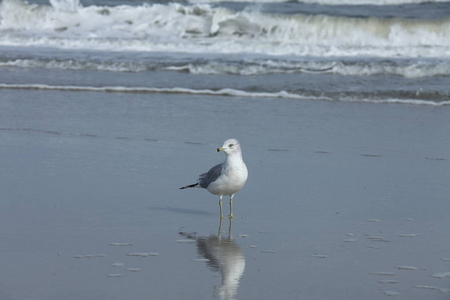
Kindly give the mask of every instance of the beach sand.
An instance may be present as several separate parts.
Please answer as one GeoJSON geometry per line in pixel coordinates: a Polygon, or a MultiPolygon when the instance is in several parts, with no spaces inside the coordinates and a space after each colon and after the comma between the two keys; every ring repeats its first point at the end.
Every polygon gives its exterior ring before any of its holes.
{"type": "MultiPolygon", "coordinates": [[[[443,107],[309,101],[167,94],[148,94],[7,90],[0,100],[0,187],[2,198],[0,205],[1,269],[0,276],[0,300],[163,299],[385,299],[448,299],[450,295],[450,188],[449,153],[450,111],[443,107]],[[195,182],[198,175],[224,160],[224,154],[214,152],[228,138],[239,138],[249,173],[247,185],[234,198],[234,220],[223,219],[220,229],[218,198],[201,189],[179,190],[181,186],[195,182]]],[[[224,200],[224,213],[228,210],[228,199],[224,200]]]]}

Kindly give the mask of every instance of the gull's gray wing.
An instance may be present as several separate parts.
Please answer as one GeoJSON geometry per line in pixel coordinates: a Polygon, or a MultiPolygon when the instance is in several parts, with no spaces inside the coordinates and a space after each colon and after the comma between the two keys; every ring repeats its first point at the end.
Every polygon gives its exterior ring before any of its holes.
{"type": "Polygon", "coordinates": [[[206,173],[199,175],[199,180],[198,184],[203,188],[207,188],[209,184],[217,180],[217,179],[222,173],[224,162],[213,167],[206,173]]]}

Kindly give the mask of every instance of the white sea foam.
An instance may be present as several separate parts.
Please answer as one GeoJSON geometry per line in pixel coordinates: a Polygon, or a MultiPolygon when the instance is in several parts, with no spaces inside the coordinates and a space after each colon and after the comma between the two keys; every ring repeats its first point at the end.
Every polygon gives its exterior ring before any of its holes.
{"type": "Polygon", "coordinates": [[[139,272],[142,270],[139,268],[127,268],[127,271],[132,272],[139,272]]]}
{"type": "Polygon", "coordinates": [[[9,67],[32,68],[60,69],[65,70],[80,70],[84,69],[101,71],[124,72],[140,72],[148,70],[150,67],[138,62],[133,62],[101,61],[95,60],[87,61],[89,60],[69,59],[64,60],[31,58],[29,59],[11,59],[3,61],[0,61],[0,67],[9,67]]]}
{"type": "Polygon", "coordinates": [[[443,272],[439,273],[436,273],[432,275],[432,277],[441,279],[443,278],[450,277],[450,272],[443,272]]]}
{"type": "MultiPolygon", "coordinates": [[[[392,5],[411,4],[430,3],[434,3],[445,2],[449,0],[379,0],[375,1],[371,0],[300,0],[304,3],[326,5],[392,5]]],[[[278,3],[289,2],[293,0],[248,0],[245,2],[266,3],[278,3]]],[[[190,3],[213,3],[222,2],[225,0],[189,0],[190,3]]],[[[242,2],[242,0],[227,0],[227,2],[242,2]]]]}
{"type": "MultiPolygon", "coordinates": [[[[206,89],[194,89],[177,87],[171,88],[134,87],[114,86],[104,86],[100,87],[88,86],[56,86],[44,84],[0,84],[0,89],[49,90],[72,91],[107,92],[114,93],[114,92],[125,93],[157,93],[180,94],[236,97],[251,98],[278,98],[294,100],[307,100],[330,101],[357,102],[362,102],[378,104],[401,104],[414,105],[437,106],[446,106],[450,105],[450,101],[442,101],[440,102],[427,100],[405,99],[367,99],[345,98],[334,99],[324,96],[309,96],[291,93],[285,91],[273,92],[251,92],[228,88],[216,90],[206,89]]],[[[378,241],[389,242],[380,237],[368,237],[369,239],[378,241]]],[[[418,234],[399,234],[399,236],[406,237],[411,237],[418,236],[418,234]]]]}
{"type": "Polygon", "coordinates": [[[412,287],[419,289],[434,290],[441,290],[441,288],[435,286],[425,285],[416,285],[412,287]]]}
{"type": "Polygon", "coordinates": [[[265,61],[250,61],[231,63],[224,63],[210,62],[204,63],[190,63],[186,65],[178,66],[171,66],[164,68],[167,70],[187,72],[194,74],[205,74],[209,75],[220,74],[251,75],[280,74],[299,73],[322,74],[328,73],[349,76],[359,76],[388,75],[401,76],[409,78],[440,76],[450,76],[450,65],[444,61],[417,61],[413,62],[375,61],[370,61],[366,62],[362,61],[355,62],[337,61],[331,61],[327,60],[323,61],[283,61],[267,60],[265,61]]]}
{"type": "Polygon", "coordinates": [[[228,96],[254,98],[276,98],[297,99],[304,100],[308,99],[315,100],[332,100],[331,98],[323,97],[309,97],[301,95],[289,93],[285,91],[276,92],[272,93],[268,92],[248,92],[240,90],[226,88],[218,90],[202,89],[198,90],[194,89],[176,87],[174,88],[162,88],[140,87],[131,87],[115,86],[105,87],[83,86],[55,86],[43,84],[0,84],[0,89],[27,89],[50,90],[84,91],[103,92],[119,92],[121,93],[125,92],[134,93],[162,93],[185,94],[212,95],[217,96],[228,96]]]}
{"type": "Polygon", "coordinates": [[[397,266],[396,268],[400,270],[416,270],[419,268],[412,266],[397,266]]]}
{"type": "Polygon", "coordinates": [[[127,253],[127,256],[144,257],[155,256],[157,256],[159,255],[159,253],[127,253]]]}
{"type": "Polygon", "coordinates": [[[124,263],[114,263],[110,265],[113,267],[120,267],[124,266],[124,263]]]}
{"type": "Polygon", "coordinates": [[[450,57],[450,19],[431,20],[390,18],[359,18],[318,15],[264,13],[256,9],[252,10],[235,11],[207,4],[185,5],[177,3],[132,6],[122,5],[113,7],[101,6],[83,6],[71,2],[65,7],[58,0],[53,0],[55,6],[28,4],[20,0],[4,0],[0,5],[0,45],[31,46],[41,46],[74,49],[99,49],[121,51],[150,51],[206,53],[252,53],[274,55],[331,56],[438,57],[450,57]]]}
{"type": "Polygon", "coordinates": [[[396,274],[392,272],[370,272],[369,274],[373,275],[384,276],[395,276],[396,274]]]}
{"type": "Polygon", "coordinates": [[[388,240],[382,237],[378,236],[372,236],[368,235],[370,236],[366,236],[366,238],[372,241],[379,242],[383,242],[387,243],[391,241],[389,240],[388,240]]]}
{"type": "Polygon", "coordinates": [[[446,2],[448,0],[379,0],[375,1],[371,0],[302,0],[302,2],[309,3],[316,3],[324,5],[394,5],[409,4],[432,3],[446,2]]]}
{"type": "Polygon", "coordinates": [[[384,284],[398,284],[399,282],[395,280],[380,280],[377,282],[384,284]]]}
{"type": "Polygon", "coordinates": [[[359,240],[355,239],[345,239],[344,242],[349,243],[353,242],[357,242],[359,240]]]}
{"type": "Polygon", "coordinates": [[[388,296],[395,296],[400,295],[400,293],[395,291],[386,290],[385,292],[384,290],[384,294],[388,296]]]}
{"type": "Polygon", "coordinates": [[[131,243],[111,243],[108,245],[113,246],[133,246],[133,244],[131,243]]]}
{"type": "Polygon", "coordinates": [[[435,286],[425,285],[416,285],[412,287],[419,289],[436,290],[440,292],[441,293],[449,293],[450,291],[450,289],[444,288],[440,288],[435,286]]]}
{"type": "Polygon", "coordinates": [[[89,254],[87,255],[76,255],[73,257],[78,259],[81,258],[103,258],[107,256],[103,254],[89,254]]]}
{"type": "Polygon", "coordinates": [[[399,234],[400,237],[416,237],[421,235],[419,234],[414,233],[410,234],[399,234]]]}
{"type": "Polygon", "coordinates": [[[50,0],[50,2],[53,8],[57,9],[56,10],[73,12],[78,10],[81,6],[80,1],[78,0],[50,0]]]}
{"type": "Polygon", "coordinates": [[[93,70],[117,72],[142,72],[157,69],[203,75],[229,74],[242,76],[251,75],[284,74],[298,73],[321,74],[335,74],[347,76],[359,76],[390,75],[411,78],[439,76],[450,76],[450,62],[433,60],[427,61],[404,62],[400,61],[366,61],[350,62],[343,60],[303,61],[281,60],[233,60],[225,62],[209,61],[193,62],[183,65],[174,65],[169,62],[165,64],[152,62],[104,60],[94,59],[68,59],[12,58],[0,61],[0,67],[40,68],[70,70],[93,70]]]}

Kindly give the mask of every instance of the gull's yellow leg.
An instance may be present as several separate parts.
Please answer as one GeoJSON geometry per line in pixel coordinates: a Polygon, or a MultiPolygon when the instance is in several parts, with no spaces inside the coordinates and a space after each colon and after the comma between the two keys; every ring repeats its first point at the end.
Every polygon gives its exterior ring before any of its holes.
{"type": "Polygon", "coordinates": [[[222,196],[223,198],[222,194],[220,197],[219,195],[219,200],[220,214],[220,218],[223,219],[222,206],[222,196]]]}
{"type": "Polygon", "coordinates": [[[233,198],[234,195],[232,195],[231,194],[229,203],[230,207],[230,212],[229,219],[232,219],[234,217],[232,212],[232,208],[233,198]]]}
{"type": "Polygon", "coordinates": [[[229,221],[229,230],[228,239],[231,240],[232,236],[231,238],[232,230],[232,218],[230,218],[229,221]]]}

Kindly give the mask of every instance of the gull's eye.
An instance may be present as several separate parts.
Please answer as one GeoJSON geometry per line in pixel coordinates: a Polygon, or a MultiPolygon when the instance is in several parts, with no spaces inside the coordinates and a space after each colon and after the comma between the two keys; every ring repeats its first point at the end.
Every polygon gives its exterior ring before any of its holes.
{"type": "Polygon", "coordinates": [[[234,144],[229,144],[229,146],[230,148],[234,146],[234,144]]]}

